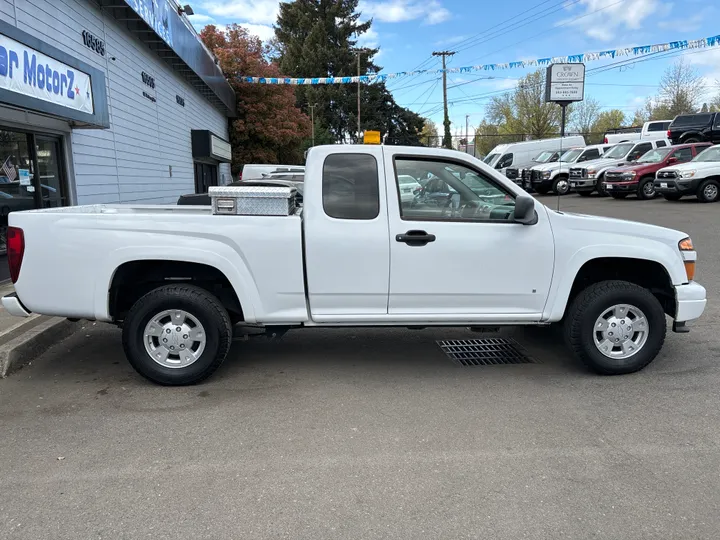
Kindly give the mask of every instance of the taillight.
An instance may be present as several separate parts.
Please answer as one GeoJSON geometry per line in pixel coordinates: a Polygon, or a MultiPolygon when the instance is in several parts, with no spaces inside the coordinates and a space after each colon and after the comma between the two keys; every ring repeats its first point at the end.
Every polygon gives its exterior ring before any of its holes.
{"type": "Polygon", "coordinates": [[[22,229],[15,227],[8,227],[7,230],[6,240],[7,244],[7,254],[10,276],[13,283],[16,283],[18,279],[24,254],[25,243],[24,242],[24,235],[22,229]]]}
{"type": "Polygon", "coordinates": [[[670,139],[671,135],[671,130],[668,129],[667,134],[667,138],[670,139]]]}
{"type": "Polygon", "coordinates": [[[606,137],[604,137],[604,144],[608,144],[608,138],[606,137]]]}

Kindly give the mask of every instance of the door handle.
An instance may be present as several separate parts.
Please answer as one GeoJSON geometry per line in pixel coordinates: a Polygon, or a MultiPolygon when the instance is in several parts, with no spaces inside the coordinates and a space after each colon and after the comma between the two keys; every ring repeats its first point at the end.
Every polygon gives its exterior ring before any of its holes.
{"type": "Polygon", "coordinates": [[[427,243],[436,241],[436,236],[432,234],[428,234],[426,231],[420,230],[411,230],[403,234],[396,235],[396,241],[405,243],[410,246],[425,246],[427,243]]]}

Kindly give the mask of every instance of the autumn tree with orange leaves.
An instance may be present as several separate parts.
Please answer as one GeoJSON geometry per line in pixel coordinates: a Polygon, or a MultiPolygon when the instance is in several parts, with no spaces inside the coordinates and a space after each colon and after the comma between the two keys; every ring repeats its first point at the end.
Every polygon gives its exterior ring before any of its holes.
{"type": "Polygon", "coordinates": [[[268,77],[282,77],[278,66],[265,58],[263,45],[260,39],[247,33],[245,29],[234,23],[224,32],[213,25],[206,26],[199,35],[204,43],[218,58],[221,69],[236,93],[237,118],[231,119],[230,140],[232,147],[232,173],[236,178],[245,163],[298,164],[303,163],[303,144],[310,136],[310,118],[297,107],[294,88],[288,86],[251,84],[240,82],[240,75],[248,75],[268,77]]]}

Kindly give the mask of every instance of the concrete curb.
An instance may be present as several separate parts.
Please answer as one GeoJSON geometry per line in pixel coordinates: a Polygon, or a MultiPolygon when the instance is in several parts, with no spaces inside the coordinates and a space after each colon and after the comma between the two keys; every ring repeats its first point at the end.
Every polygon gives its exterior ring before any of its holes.
{"type": "Polygon", "coordinates": [[[9,374],[35,359],[47,350],[80,329],[80,321],[73,322],[61,317],[43,317],[43,321],[33,326],[23,333],[0,346],[0,378],[6,378],[9,374]]]}

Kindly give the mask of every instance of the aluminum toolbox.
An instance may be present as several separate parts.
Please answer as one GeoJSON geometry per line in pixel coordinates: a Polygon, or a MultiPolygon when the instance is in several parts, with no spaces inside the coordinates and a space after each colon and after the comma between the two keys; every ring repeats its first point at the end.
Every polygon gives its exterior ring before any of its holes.
{"type": "Polygon", "coordinates": [[[224,186],[222,187],[209,187],[209,193],[212,203],[213,214],[224,215],[252,215],[285,216],[293,214],[295,210],[296,188],[288,187],[254,186],[238,186],[230,187],[224,186]]]}

